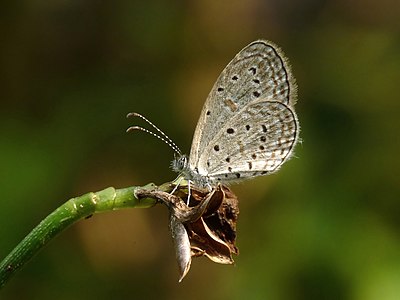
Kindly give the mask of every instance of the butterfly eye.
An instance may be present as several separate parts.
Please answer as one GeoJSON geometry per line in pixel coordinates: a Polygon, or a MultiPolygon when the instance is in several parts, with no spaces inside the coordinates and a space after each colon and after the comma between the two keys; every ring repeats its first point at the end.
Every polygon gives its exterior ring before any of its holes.
{"type": "Polygon", "coordinates": [[[187,157],[185,156],[181,156],[180,161],[181,165],[184,166],[187,164],[187,157]]]}
{"type": "Polygon", "coordinates": [[[187,160],[188,160],[186,155],[181,155],[178,160],[178,166],[179,170],[184,170],[186,168],[187,164],[187,160]]]}

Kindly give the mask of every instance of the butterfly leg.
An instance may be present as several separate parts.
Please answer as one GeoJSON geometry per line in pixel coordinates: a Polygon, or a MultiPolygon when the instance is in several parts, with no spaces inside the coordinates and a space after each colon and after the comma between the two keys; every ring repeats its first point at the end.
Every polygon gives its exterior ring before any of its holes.
{"type": "Polygon", "coordinates": [[[190,186],[191,180],[188,180],[188,195],[186,203],[187,206],[189,206],[189,204],[191,192],[190,186]]]}
{"type": "MultiPolygon", "coordinates": [[[[175,179],[174,183],[176,180],[177,182],[175,186],[171,192],[168,194],[174,194],[179,187],[182,181],[183,179],[184,181],[184,177],[180,176],[179,176],[175,179]]],[[[187,206],[189,206],[191,191],[190,186],[191,180],[188,180],[188,195],[186,203],[187,206]]]]}
{"type": "Polygon", "coordinates": [[[180,185],[180,184],[184,178],[180,176],[179,176],[174,180],[175,181],[173,182],[178,181],[174,188],[170,193],[170,194],[174,194],[180,185]]]}

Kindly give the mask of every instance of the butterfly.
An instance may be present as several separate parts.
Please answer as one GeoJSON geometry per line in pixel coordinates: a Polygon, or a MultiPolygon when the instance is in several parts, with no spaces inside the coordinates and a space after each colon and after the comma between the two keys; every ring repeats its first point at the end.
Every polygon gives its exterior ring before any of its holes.
{"type": "Polygon", "coordinates": [[[298,140],[299,130],[299,123],[294,108],[297,96],[297,87],[288,62],[281,50],[271,42],[264,40],[258,40],[251,43],[241,50],[224,69],[218,78],[209,94],[201,112],[194,134],[189,157],[182,153],[169,137],[143,116],[137,113],[132,113],[128,115],[141,117],[158,131],[161,136],[139,126],[131,126],[128,131],[138,129],[156,136],[171,146],[178,155],[171,163],[172,169],[180,174],[180,178],[184,179],[200,188],[206,188],[210,189],[219,183],[227,184],[262,175],[270,174],[278,170],[283,163],[289,159],[298,140]]]}

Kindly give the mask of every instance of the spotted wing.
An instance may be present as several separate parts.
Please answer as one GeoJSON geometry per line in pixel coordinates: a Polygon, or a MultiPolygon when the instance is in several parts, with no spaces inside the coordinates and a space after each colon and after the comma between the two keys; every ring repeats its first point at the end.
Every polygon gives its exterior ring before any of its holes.
{"type": "Polygon", "coordinates": [[[281,165],[289,158],[296,143],[299,131],[297,119],[294,111],[285,104],[277,101],[271,101],[267,99],[262,99],[251,102],[245,106],[216,133],[210,143],[201,154],[198,167],[200,171],[206,170],[210,179],[213,182],[224,181],[230,181],[268,174],[278,170],[281,165]]]}
{"type": "MultiPolygon", "coordinates": [[[[199,169],[200,174],[207,175],[211,170],[204,164],[205,160],[203,156],[204,150],[210,148],[217,134],[222,135],[222,128],[224,128],[230,123],[233,118],[237,118],[237,123],[241,122],[237,114],[251,103],[256,102],[260,99],[279,102],[289,109],[295,104],[296,96],[296,90],[295,81],[291,74],[290,69],[286,60],[278,47],[267,41],[260,40],[252,43],[239,52],[223,71],[217,80],[208,97],[205,103],[198,122],[193,139],[189,160],[189,166],[191,170],[199,169]]],[[[268,101],[261,101],[260,105],[269,106],[268,101]]]]}

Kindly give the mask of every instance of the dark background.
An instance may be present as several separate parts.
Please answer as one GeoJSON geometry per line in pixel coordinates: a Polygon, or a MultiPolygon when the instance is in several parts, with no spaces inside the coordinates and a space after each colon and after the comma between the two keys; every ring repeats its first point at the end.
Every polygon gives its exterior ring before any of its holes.
{"type": "Polygon", "coordinates": [[[4,1],[0,13],[0,258],[4,257],[43,218],[69,198],[110,186],[117,188],[170,181],[177,176],[168,168],[174,152],[160,141],[142,133],[126,134],[124,129],[140,120],[128,120],[124,117],[130,110],[143,113],[167,133],[185,152],[189,151],[193,132],[202,106],[215,80],[224,67],[240,49],[257,38],[269,39],[281,47],[290,61],[299,87],[299,98],[296,108],[302,129],[302,143],[297,146],[295,156],[276,174],[232,186],[239,197],[241,212],[238,227],[238,244],[241,253],[234,266],[217,265],[205,259],[195,259],[186,279],[178,285],[178,272],[168,229],[167,209],[161,205],[150,209],[133,209],[96,215],[71,227],[53,241],[8,283],[1,293],[1,299],[361,299],[400,299],[400,161],[399,156],[400,2],[395,0],[283,1],[211,1],[122,1],[4,1]]]}

